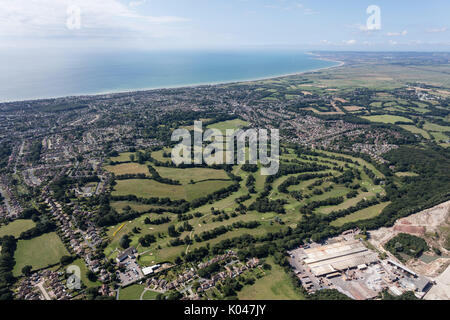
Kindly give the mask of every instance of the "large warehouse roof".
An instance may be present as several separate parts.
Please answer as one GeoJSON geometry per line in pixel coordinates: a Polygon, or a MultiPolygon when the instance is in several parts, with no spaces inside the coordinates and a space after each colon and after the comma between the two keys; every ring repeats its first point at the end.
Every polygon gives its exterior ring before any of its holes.
{"type": "Polygon", "coordinates": [[[361,242],[356,240],[352,241],[345,241],[308,249],[304,250],[307,256],[304,261],[316,276],[322,276],[340,270],[344,270],[348,268],[353,268],[359,265],[372,263],[378,260],[377,255],[366,248],[361,242]]]}

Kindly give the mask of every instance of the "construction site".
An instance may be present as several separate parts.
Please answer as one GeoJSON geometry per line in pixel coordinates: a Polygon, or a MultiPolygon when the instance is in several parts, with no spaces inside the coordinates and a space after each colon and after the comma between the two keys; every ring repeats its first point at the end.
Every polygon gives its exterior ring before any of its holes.
{"type": "Polygon", "coordinates": [[[376,252],[366,247],[362,240],[355,239],[356,231],[350,231],[338,237],[330,239],[322,244],[314,243],[302,246],[289,252],[291,265],[306,291],[310,293],[324,289],[336,289],[353,299],[360,300],[377,299],[382,291],[387,290],[393,295],[400,295],[407,291],[413,291],[418,298],[422,298],[432,285],[428,279],[418,274],[392,259],[381,260],[376,252]]]}

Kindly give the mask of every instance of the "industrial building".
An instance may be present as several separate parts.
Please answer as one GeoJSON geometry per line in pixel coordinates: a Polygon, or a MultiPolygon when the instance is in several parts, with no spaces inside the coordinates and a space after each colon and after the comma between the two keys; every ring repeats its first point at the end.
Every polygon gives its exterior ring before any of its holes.
{"type": "Polygon", "coordinates": [[[326,276],[327,277],[338,275],[343,271],[354,268],[363,269],[373,263],[379,261],[376,253],[369,250],[358,240],[353,240],[351,241],[343,241],[304,250],[305,256],[304,263],[316,277],[326,276]]]}
{"type": "Polygon", "coordinates": [[[408,268],[392,259],[380,260],[377,253],[367,248],[362,241],[353,239],[352,235],[348,237],[341,236],[329,239],[325,245],[314,243],[303,245],[289,252],[291,265],[305,290],[309,293],[324,289],[336,289],[351,298],[358,300],[377,299],[380,293],[386,290],[397,296],[407,291],[411,291],[420,299],[433,285],[428,279],[417,274],[408,268]]]}

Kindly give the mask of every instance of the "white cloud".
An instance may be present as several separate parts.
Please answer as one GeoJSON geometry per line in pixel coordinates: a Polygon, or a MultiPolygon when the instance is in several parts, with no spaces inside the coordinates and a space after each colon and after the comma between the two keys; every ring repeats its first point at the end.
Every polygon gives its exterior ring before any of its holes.
{"type": "Polygon", "coordinates": [[[187,21],[187,19],[174,16],[153,16],[141,15],[129,6],[123,4],[116,0],[0,0],[0,37],[25,38],[60,38],[77,36],[78,37],[118,37],[122,36],[139,37],[143,36],[150,37],[160,37],[170,34],[170,29],[162,27],[173,23],[187,21]],[[81,12],[81,28],[75,32],[67,29],[66,24],[68,18],[67,9],[71,6],[79,7],[81,12]]]}
{"type": "Polygon", "coordinates": [[[138,1],[130,1],[129,3],[129,7],[134,8],[142,5],[146,3],[146,0],[142,0],[138,1]]]}
{"type": "Polygon", "coordinates": [[[405,36],[409,33],[407,32],[409,31],[405,30],[401,32],[388,32],[386,35],[390,37],[401,36],[405,36]]]}
{"type": "Polygon", "coordinates": [[[345,43],[343,44],[349,45],[353,45],[357,43],[357,41],[353,39],[352,40],[348,40],[344,41],[346,40],[342,41],[345,43]]]}
{"type": "Polygon", "coordinates": [[[389,40],[389,44],[394,46],[398,44],[398,42],[393,40],[389,40]]]}
{"type": "Polygon", "coordinates": [[[427,32],[430,33],[442,33],[447,31],[448,29],[447,27],[443,27],[441,28],[427,29],[427,32]]]}
{"type": "Polygon", "coordinates": [[[291,2],[285,1],[277,1],[281,4],[270,4],[263,6],[270,9],[277,9],[285,11],[300,10],[302,11],[304,15],[312,15],[320,13],[310,8],[305,7],[302,3],[295,1],[291,2]]]}

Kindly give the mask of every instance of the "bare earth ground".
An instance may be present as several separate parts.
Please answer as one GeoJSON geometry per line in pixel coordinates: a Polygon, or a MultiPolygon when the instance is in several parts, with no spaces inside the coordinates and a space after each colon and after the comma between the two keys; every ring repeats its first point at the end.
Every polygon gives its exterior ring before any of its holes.
{"type": "Polygon", "coordinates": [[[450,300],[450,265],[441,275],[435,278],[434,277],[435,284],[436,283],[424,297],[425,300],[450,300]]]}
{"type": "MultiPolygon", "coordinates": [[[[442,253],[441,257],[427,263],[419,259],[411,259],[406,265],[420,274],[422,274],[430,278],[435,284],[424,299],[450,299],[450,252],[444,248],[444,242],[447,235],[446,234],[450,228],[450,200],[444,203],[405,218],[399,219],[392,228],[382,228],[369,232],[370,236],[370,242],[377,248],[392,257],[393,256],[384,249],[384,244],[399,233],[408,233],[416,235],[425,239],[430,247],[439,248],[442,253]],[[435,237],[437,233],[440,237],[435,237]]],[[[427,252],[428,255],[438,257],[432,252],[427,252]]]]}

